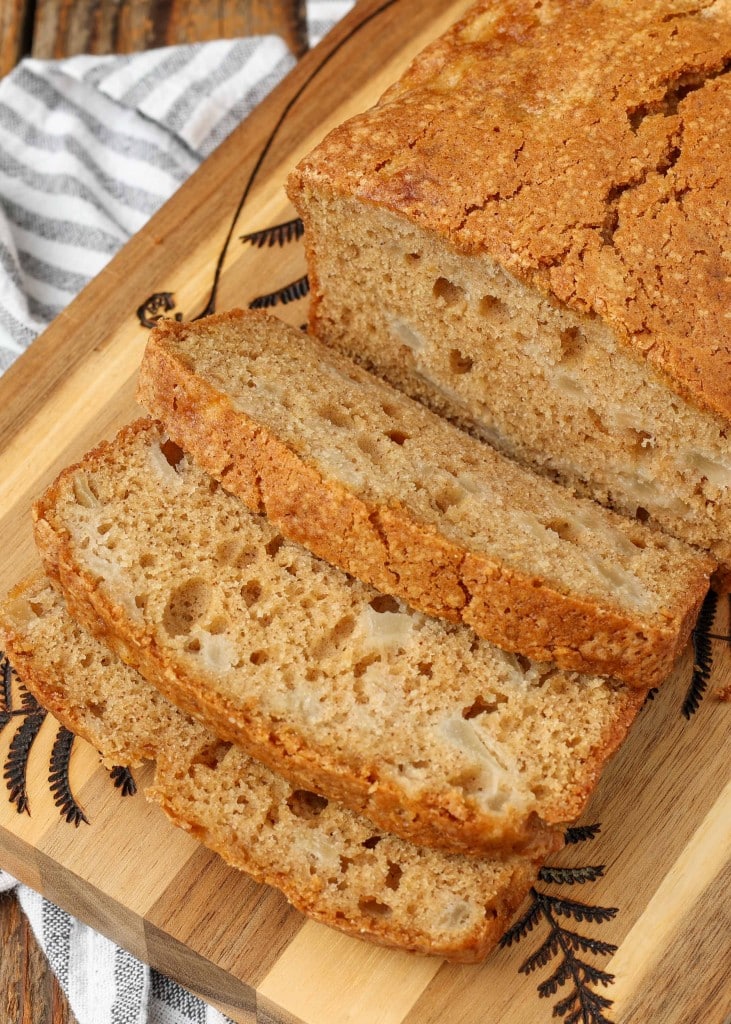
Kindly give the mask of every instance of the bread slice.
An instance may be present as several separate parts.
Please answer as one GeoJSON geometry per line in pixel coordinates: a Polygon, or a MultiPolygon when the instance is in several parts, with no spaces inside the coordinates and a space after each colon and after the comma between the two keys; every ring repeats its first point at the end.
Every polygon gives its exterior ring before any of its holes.
{"type": "Polygon", "coordinates": [[[714,553],[731,584],[731,277],[728,266],[731,124],[731,20],[726,2],[679,6],[669,0],[611,5],[599,0],[568,4],[554,0],[484,0],[419,56],[378,105],[334,130],[290,177],[289,193],[304,222],[312,294],[310,331],[526,464],[602,502],[714,553]]]}
{"type": "Polygon", "coordinates": [[[264,512],[287,537],[297,540],[328,561],[425,612],[468,623],[480,635],[508,650],[575,670],[615,676],[637,687],[659,684],[687,640],[706,589],[713,561],[680,543],[606,511],[521,468],[297,330],[261,313],[234,311],[189,324],[168,321],[152,333],[141,368],[139,399],[198,464],[256,511],[264,512]]]}
{"type": "Polygon", "coordinates": [[[124,429],[112,444],[103,444],[61,475],[36,506],[36,537],[50,577],[61,583],[70,611],[178,706],[295,783],[343,803],[404,838],[461,852],[520,849],[544,852],[563,842],[555,827],[578,816],[608,756],[617,748],[643,700],[643,692],[514,658],[478,638],[470,629],[424,616],[354,580],[284,538],[269,521],[250,512],[167,441],[160,425],[143,421],[124,429]]]}
{"type": "Polygon", "coordinates": [[[34,578],[17,587],[0,612],[0,636],[14,667],[37,699],[65,725],[91,742],[109,763],[137,764],[145,758],[156,758],[156,777],[149,795],[159,803],[169,818],[256,880],[280,888],[293,905],[315,919],[349,933],[384,944],[467,962],[481,960],[498,940],[537,874],[537,865],[528,858],[487,859],[447,854],[411,845],[313,793],[296,788],[178,711],[140,676],[79,627],[67,614],[60,598],[44,578],[34,578]]]}

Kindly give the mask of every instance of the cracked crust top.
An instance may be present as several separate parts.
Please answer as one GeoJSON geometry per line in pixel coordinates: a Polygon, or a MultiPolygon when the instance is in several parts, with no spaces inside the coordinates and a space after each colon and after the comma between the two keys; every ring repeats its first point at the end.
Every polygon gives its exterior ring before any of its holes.
{"type": "Polygon", "coordinates": [[[424,51],[375,108],[338,127],[292,174],[292,192],[320,186],[388,208],[438,233],[463,254],[489,253],[509,272],[579,311],[600,316],[667,378],[676,392],[731,420],[731,119],[731,0],[640,0],[631,4],[608,0],[481,0],[451,30],[424,51]]]}

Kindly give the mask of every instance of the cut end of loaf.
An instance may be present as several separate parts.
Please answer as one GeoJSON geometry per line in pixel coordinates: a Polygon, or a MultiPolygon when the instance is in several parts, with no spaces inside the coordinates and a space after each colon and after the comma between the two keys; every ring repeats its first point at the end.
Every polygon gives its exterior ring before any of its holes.
{"type": "Polygon", "coordinates": [[[308,255],[317,283],[311,303],[311,333],[521,463],[621,513],[709,551],[721,565],[731,566],[731,461],[728,454],[728,421],[700,409],[670,389],[665,379],[624,346],[601,320],[585,317],[519,282],[487,256],[467,258],[403,218],[325,191],[306,191],[300,198],[301,213],[307,224],[308,255]]]}
{"type": "MultiPolygon", "coordinates": [[[[583,316],[604,321],[636,356],[672,382],[673,389],[699,407],[728,421],[731,414],[731,348],[719,340],[719,331],[729,339],[725,313],[731,304],[731,281],[717,270],[725,261],[729,175],[727,164],[731,26],[726,3],[712,3],[681,11],[670,2],[613,5],[597,0],[568,7],[559,0],[543,0],[539,8],[529,0],[475,4],[461,21],[423,52],[378,105],[338,126],[293,172],[288,190],[301,214],[305,189],[321,189],[356,200],[365,211],[390,210],[464,257],[491,255],[505,272],[583,316]]],[[[332,251],[350,278],[345,238],[332,251]]],[[[310,236],[308,244],[326,253],[327,240],[310,236]]],[[[330,287],[318,270],[314,279],[323,293],[330,287]]],[[[386,247],[390,239],[376,230],[373,219],[369,228],[386,247]]],[[[366,286],[371,302],[380,297],[366,286]]]]}
{"type": "Polygon", "coordinates": [[[339,126],[291,173],[288,192],[304,222],[312,294],[310,328],[312,332],[519,460],[598,501],[714,553],[724,587],[731,567],[731,462],[727,448],[731,410],[731,368],[727,310],[731,304],[731,278],[723,275],[728,175],[707,169],[726,166],[731,28],[725,5],[717,3],[684,11],[680,20],[669,3],[623,5],[608,18],[600,0],[576,6],[494,3],[487,18],[481,4],[423,53],[377,106],[339,126]],[[566,87],[566,60],[570,61],[572,86],[566,87]]]}

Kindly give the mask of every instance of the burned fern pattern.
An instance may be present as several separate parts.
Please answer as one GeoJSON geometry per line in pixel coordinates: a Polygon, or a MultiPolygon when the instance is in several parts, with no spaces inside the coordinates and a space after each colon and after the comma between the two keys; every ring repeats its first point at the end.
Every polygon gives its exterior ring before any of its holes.
{"type": "Polygon", "coordinates": [[[258,248],[278,246],[282,247],[288,243],[299,240],[304,235],[304,225],[301,218],[297,217],[287,221],[241,236],[241,241],[245,244],[249,244],[258,248]]]}
{"type": "Polygon", "coordinates": [[[682,706],[682,713],[688,721],[698,709],[707,689],[713,667],[713,639],[719,639],[728,641],[729,637],[722,637],[711,633],[718,605],[718,594],[710,589],[703,603],[692,637],[694,656],[694,663],[691,681],[682,706]]]}
{"type": "Polygon", "coordinates": [[[594,881],[603,876],[604,865],[572,868],[556,867],[545,865],[539,870],[539,879],[543,882],[551,884],[564,884],[573,885],[594,881]]]}
{"type": "Polygon", "coordinates": [[[24,717],[22,723],[13,736],[5,764],[4,776],[9,792],[9,801],[15,805],[18,813],[30,812],[30,807],[27,789],[27,767],[31,749],[35,740],[46,717],[46,712],[42,710],[37,710],[29,713],[24,717]]]}
{"type": "Polygon", "coordinates": [[[285,305],[304,297],[309,293],[309,281],[308,274],[289,284],[270,293],[256,297],[249,304],[249,309],[265,309],[274,307],[280,304],[285,305]]]}
{"type": "MultiPolygon", "coordinates": [[[[20,724],[12,737],[5,763],[3,776],[9,792],[9,799],[19,813],[30,813],[30,801],[27,784],[28,763],[33,745],[48,714],[19,679],[6,655],[0,650],[0,733],[12,719],[20,719],[20,724]],[[19,706],[15,707],[14,694],[17,694],[19,706]]],[[[48,784],[61,817],[69,823],[77,826],[88,819],[73,793],[69,776],[71,758],[75,735],[59,724],[49,760],[48,784]]],[[[122,796],[132,795],[137,790],[129,768],[117,767],[112,770],[111,776],[114,784],[122,796]]]]}
{"type": "Polygon", "coordinates": [[[594,839],[599,833],[601,829],[601,825],[597,823],[595,824],[569,827],[564,834],[564,840],[567,845],[572,845],[594,839]]]}
{"type": "Polygon", "coordinates": [[[70,783],[69,774],[71,752],[75,738],[74,734],[61,725],[58,731],[52,748],[48,780],[51,791],[54,797],[54,802],[63,818],[69,823],[77,827],[83,822],[89,824],[88,819],[73,794],[70,783]]]}
{"type": "MultiPolygon", "coordinates": [[[[295,218],[240,236],[241,242],[260,249],[276,247],[282,248],[289,243],[298,242],[304,234],[304,225],[300,217],[295,218]]],[[[180,311],[173,313],[176,304],[173,292],[161,291],[152,294],[138,307],[136,314],[140,325],[148,329],[153,329],[162,320],[172,316],[179,322],[184,318],[180,311]]],[[[267,309],[280,305],[285,305],[307,296],[309,292],[309,280],[307,274],[272,292],[258,296],[249,303],[249,309],[267,309]]],[[[203,313],[195,319],[215,313],[215,295],[224,254],[229,240],[219,258],[211,298],[203,313]]]]}
{"type": "MultiPolygon", "coordinates": [[[[10,710],[12,702],[12,683],[14,675],[14,671],[8,659],[3,656],[0,651],[0,657],[2,657],[2,662],[0,666],[0,682],[1,686],[0,699],[2,702],[2,715],[10,715],[10,710]]],[[[6,721],[3,720],[2,724],[5,725],[6,721]]]]}
{"type": "MultiPolygon", "coordinates": [[[[600,906],[559,897],[532,887],[531,904],[521,918],[506,932],[501,941],[501,947],[509,947],[523,939],[544,920],[549,926],[548,935],[534,952],[524,960],[519,969],[520,973],[528,975],[547,966],[554,959],[559,958],[557,966],[549,976],[537,985],[540,998],[550,998],[569,982],[572,986],[569,993],[553,1005],[553,1016],[563,1018],[566,1024],[612,1024],[606,1013],[612,1005],[612,1000],[596,991],[593,986],[610,986],[614,976],[586,959],[586,955],[607,956],[616,951],[617,945],[585,935],[564,926],[560,919],[565,918],[581,923],[600,924],[613,919],[618,912],[617,908],[600,906]]],[[[572,868],[545,866],[539,871],[539,881],[548,884],[579,885],[594,881],[603,875],[604,865],[589,865],[572,868]]],[[[593,839],[599,833],[600,825],[571,827],[564,835],[568,845],[593,839]]]]}
{"type": "MultiPolygon", "coordinates": [[[[156,327],[161,320],[168,319],[167,315],[175,309],[176,302],[172,292],[156,292],[149,296],[138,308],[136,313],[140,326],[150,330],[156,327]]],[[[174,319],[179,322],[183,319],[181,311],[174,314],[174,319]]]]}
{"type": "Polygon", "coordinates": [[[2,704],[0,708],[0,732],[14,719],[21,719],[20,724],[13,735],[5,762],[3,776],[7,786],[10,802],[15,805],[18,813],[30,813],[30,805],[27,787],[27,767],[31,749],[46,716],[45,710],[41,708],[31,693],[23,686],[8,659],[0,651],[0,674],[2,682],[0,697],[2,704]],[[14,708],[14,689],[17,689],[20,705],[14,708]]]}
{"type": "Polygon", "coordinates": [[[137,791],[137,787],[131,771],[127,766],[113,766],[110,772],[110,777],[113,784],[120,792],[122,796],[133,796],[137,791]]]}

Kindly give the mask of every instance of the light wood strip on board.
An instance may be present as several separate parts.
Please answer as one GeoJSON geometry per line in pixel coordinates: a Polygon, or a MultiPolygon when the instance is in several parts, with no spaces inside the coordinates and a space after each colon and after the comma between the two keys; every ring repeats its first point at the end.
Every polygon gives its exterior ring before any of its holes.
{"type": "Polygon", "coordinates": [[[305,1024],[319,1024],[323,1021],[347,1020],[351,1024],[399,1024],[439,968],[439,961],[434,958],[417,957],[367,944],[333,932],[321,924],[308,921],[259,986],[262,995],[288,1012],[296,1015],[305,1024]]]}

